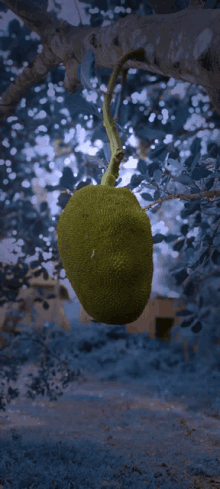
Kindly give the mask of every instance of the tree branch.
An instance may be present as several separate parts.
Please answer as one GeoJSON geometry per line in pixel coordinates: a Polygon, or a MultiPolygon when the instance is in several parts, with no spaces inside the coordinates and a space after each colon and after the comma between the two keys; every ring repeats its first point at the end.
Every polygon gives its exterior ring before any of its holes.
{"type": "Polygon", "coordinates": [[[123,68],[138,68],[192,83],[206,87],[219,88],[220,82],[219,66],[220,62],[220,12],[207,9],[195,8],[188,8],[169,15],[139,16],[135,14],[130,14],[104,27],[88,28],[80,28],[73,37],[71,31],[67,34],[66,42],[69,46],[68,55],[74,54],[79,63],[90,47],[95,51],[96,66],[113,69],[121,57],[130,51],[143,47],[145,52],[145,61],[129,60],[123,68]]]}
{"type": "Polygon", "coordinates": [[[148,0],[149,3],[153,9],[156,14],[168,14],[176,12],[180,10],[181,9],[186,8],[189,6],[197,7],[199,6],[203,6],[205,1],[201,0],[191,0],[191,6],[190,4],[190,0],[175,0],[175,2],[172,0],[148,0]]]}
{"type": "Polygon", "coordinates": [[[200,193],[196,194],[184,194],[176,193],[165,197],[159,198],[161,199],[156,200],[147,206],[142,209],[146,210],[150,209],[153,205],[159,204],[165,201],[174,199],[187,200],[201,198],[199,197],[210,199],[212,200],[220,196],[220,190],[214,190],[212,191],[201,191],[200,193]]]}
{"type": "Polygon", "coordinates": [[[0,100],[0,120],[4,119],[10,115],[14,113],[15,106],[18,104],[29,88],[33,86],[45,77],[51,70],[55,66],[59,65],[59,62],[55,56],[45,47],[44,51],[40,54],[36,56],[22,72],[22,73],[17,76],[14,82],[12,82],[3,94],[0,100]]]}
{"type": "Polygon", "coordinates": [[[7,7],[17,16],[21,19],[30,30],[36,32],[40,37],[52,26],[59,27],[60,21],[57,20],[55,13],[51,12],[47,12],[44,7],[34,0],[2,0],[2,3],[7,7]]]}
{"type": "Polygon", "coordinates": [[[140,47],[144,48],[145,54],[143,60],[128,60],[124,68],[134,68],[146,70],[183,81],[206,87],[216,110],[220,113],[219,87],[220,83],[220,10],[204,9],[197,7],[190,7],[169,15],[159,15],[139,16],[135,14],[131,14],[103,27],[76,27],[65,21],[57,21],[55,14],[46,11],[32,0],[2,0],[3,3],[24,20],[25,24],[41,36],[43,47],[43,53],[35,57],[32,62],[2,95],[0,102],[0,120],[4,119],[13,112],[16,105],[24,95],[26,90],[37,83],[41,78],[46,76],[53,67],[63,63],[66,68],[64,87],[72,94],[77,87],[78,81],[77,68],[87,51],[92,48],[95,54],[96,66],[103,68],[113,68],[121,57],[127,53],[140,47]]]}

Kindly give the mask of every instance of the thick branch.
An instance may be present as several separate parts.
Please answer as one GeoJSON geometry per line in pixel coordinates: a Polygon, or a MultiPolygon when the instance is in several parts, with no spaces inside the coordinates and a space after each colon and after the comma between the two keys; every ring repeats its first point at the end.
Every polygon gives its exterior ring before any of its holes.
{"type": "Polygon", "coordinates": [[[41,38],[48,29],[59,27],[60,21],[56,19],[56,15],[51,12],[47,12],[44,7],[34,0],[1,0],[4,5],[8,7],[11,11],[19,17],[30,30],[36,32],[41,38]]]}
{"type": "MultiPolygon", "coordinates": [[[[176,12],[184,8],[187,8],[190,4],[190,0],[148,0],[149,3],[153,9],[156,14],[168,14],[176,12]]],[[[203,6],[205,1],[201,0],[191,0],[191,6],[203,6]]]]}
{"type": "Polygon", "coordinates": [[[139,16],[132,13],[107,26],[87,29],[81,28],[73,37],[70,31],[67,35],[67,42],[69,46],[69,53],[74,52],[79,62],[90,47],[94,48],[97,66],[112,69],[123,55],[130,51],[143,47],[145,51],[145,61],[129,60],[124,67],[138,68],[143,69],[206,87],[219,88],[220,84],[220,11],[216,10],[196,8],[188,8],[169,15],[139,16]]]}
{"type": "MultiPolygon", "coordinates": [[[[31,68],[25,68],[23,72],[12,85],[3,93],[1,101],[0,121],[9,115],[9,104],[14,107],[24,95],[25,91],[39,81],[39,74],[45,77],[52,67],[62,62],[66,67],[66,73],[64,85],[67,90],[73,93],[78,83],[77,68],[87,51],[92,48],[95,54],[96,66],[103,68],[113,68],[121,57],[130,51],[143,47],[145,52],[143,60],[128,60],[124,68],[139,68],[209,88],[209,95],[213,101],[215,109],[220,113],[220,105],[218,92],[220,84],[220,10],[196,8],[187,8],[173,14],[141,16],[131,14],[107,26],[94,28],[90,27],[76,27],[64,22],[54,19],[52,23],[51,13],[40,11],[37,15],[37,23],[31,7],[30,12],[26,11],[24,5],[29,5],[30,0],[18,0],[17,4],[23,8],[19,11],[30,19],[24,23],[32,23],[32,29],[40,33],[44,47],[44,52],[35,58],[31,68]],[[39,73],[39,67],[40,62],[44,65],[39,73]]],[[[3,3],[14,11],[16,3],[14,0],[3,0],[3,3]]],[[[36,3],[32,2],[35,8],[36,3]]]]}
{"type": "Polygon", "coordinates": [[[60,61],[45,47],[44,51],[36,56],[32,62],[16,77],[15,81],[11,83],[5,91],[0,99],[0,120],[4,119],[10,115],[14,113],[15,106],[18,104],[29,88],[33,86],[45,77],[51,70],[55,66],[59,65],[60,61]]]}
{"type": "Polygon", "coordinates": [[[204,198],[209,199],[211,200],[217,198],[215,197],[220,197],[220,190],[214,190],[210,191],[201,191],[200,193],[196,194],[183,194],[177,193],[158,199],[142,209],[146,210],[150,209],[153,206],[161,203],[168,200],[178,199],[183,200],[190,200],[200,198],[204,198]]]}

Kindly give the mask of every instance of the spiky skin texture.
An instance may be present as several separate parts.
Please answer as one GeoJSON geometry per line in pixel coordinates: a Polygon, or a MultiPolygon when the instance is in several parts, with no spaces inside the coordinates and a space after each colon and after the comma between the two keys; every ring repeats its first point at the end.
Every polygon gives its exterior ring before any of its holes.
{"type": "Polygon", "coordinates": [[[58,224],[58,248],[63,266],[66,271],[66,275],[86,312],[96,321],[108,324],[128,324],[136,320],[142,313],[150,296],[153,271],[153,243],[149,218],[141,207],[134,194],[128,188],[117,188],[105,185],[89,185],[83,187],[72,195],[60,216],[58,224]]]}

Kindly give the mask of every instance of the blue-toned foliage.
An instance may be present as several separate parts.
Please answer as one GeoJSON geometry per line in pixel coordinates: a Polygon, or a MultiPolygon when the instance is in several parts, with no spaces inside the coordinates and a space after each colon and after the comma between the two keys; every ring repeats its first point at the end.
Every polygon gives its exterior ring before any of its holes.
{"type": "Polygon", "coordinates": [[[160,234],[162,233],[158,233],[154,235],[153,238],[153,242],[154,244],[159,243],[166,240],[164,239],[166,238],[165,235],[160,234]]]}
{"type": "Polygon", "coordinates": [[[78,76],[81,83],[84,87],[89,89],[90,90],[101,92],[101,90],[99,89],[95,89],[90,82],[90,80],[95,74],[94,67],[95,69],[95,57],[93,49],[89,49],[80,64],[78,68],[78,76]]]}

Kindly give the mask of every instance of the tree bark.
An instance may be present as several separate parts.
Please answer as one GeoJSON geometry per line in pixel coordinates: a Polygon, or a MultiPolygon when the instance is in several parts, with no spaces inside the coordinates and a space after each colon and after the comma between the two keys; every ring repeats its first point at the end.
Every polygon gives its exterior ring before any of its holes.
{"type": "Polygon", "coordinates": [[[168,14],[176,12],[182,9],[186,8],[191,5],[194,6],[203,6],[205,1],[201,0],[148,0],[148,2],[151,6],[156,14],[168,14]]]}
{"type": "Polygon", "coordinates": [[[144,57],[140,60],[128,60],[124,68],[135,68],[149,71],[202,86],[206,89],[216,111],[220,114],[220,99],[219,95],[220,79],[220,10],[204,9],[200,6],[191,6],[180,11],[167,15],[151,15],[141,16],[134,14],[130,14],[104,27],[79,27],[73,26],[67,22],[56,19],[55,14],[45,10],[32,0],[2,0],[3,4],[15,13],[32,30],[40,36],[43,46],[43,51],[35,57],[10,86],[3,92],[0,102],[0,121],[4,119],[13,113],[16,105],[22,98],[27,90],[46,77],[52,68],[62,63],[66,69],[64,86],[71,94],[77,89],[79,83],[77,69],[89,48],[94,50],[96,66],[103,68],[114,68],[119,59],[128,52],[143,47],[145,52],[144,57]]]}

